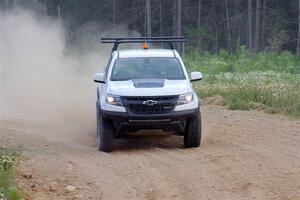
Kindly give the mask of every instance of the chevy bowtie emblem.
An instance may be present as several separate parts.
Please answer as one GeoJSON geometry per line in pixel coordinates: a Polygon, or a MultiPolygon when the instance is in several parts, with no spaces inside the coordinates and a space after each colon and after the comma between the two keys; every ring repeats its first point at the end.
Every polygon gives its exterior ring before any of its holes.
{"type": "Polygon", "coordinates": [[[143,104],[145,105],[152,106],[158,103],[157,101],[151,100],[146,100],[148,101],[144,101],[143,104]]]}

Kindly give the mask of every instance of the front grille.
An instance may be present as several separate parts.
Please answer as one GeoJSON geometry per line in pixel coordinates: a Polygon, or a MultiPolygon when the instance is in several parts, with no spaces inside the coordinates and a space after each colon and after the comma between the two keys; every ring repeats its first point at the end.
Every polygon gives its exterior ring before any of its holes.
{"type": "Polygon", "coordinates": [[[163,114],[170,113],[174,108],[177,102],[178,98],[178,96],[160,96],[156,97],[122,97],[122,100],[125,107],[127,111],[133,114],[163,114]]]}

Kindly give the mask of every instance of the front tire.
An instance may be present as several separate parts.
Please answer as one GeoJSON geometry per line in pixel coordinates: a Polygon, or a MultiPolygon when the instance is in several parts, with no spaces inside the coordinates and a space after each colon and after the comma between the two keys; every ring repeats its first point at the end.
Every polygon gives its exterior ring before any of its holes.
{"type": "Polygon", "coordinates": [[[201,115],[200,110],[199,113],[198,112],[197,116],[193,116],[192,118],[188,119],[184,136],[184,142],[185,148],[188,148],[199,147],[201,143],[201,115]]]}
{"type": "Polygon", "coordinates": [[[97,138],[98,150],[100,151],[107,152],[111,152],[113,151],[114,141],[114,133],[111,122],[109,120],[105,119],[101,116],[100,110],[97,107],[97,138]]]}

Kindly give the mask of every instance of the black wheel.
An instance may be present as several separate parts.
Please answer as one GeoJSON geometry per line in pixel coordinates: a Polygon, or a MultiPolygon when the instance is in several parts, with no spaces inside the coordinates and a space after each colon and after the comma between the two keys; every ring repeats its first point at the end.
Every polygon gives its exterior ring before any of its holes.
{"type": "Polygon", "coordinates": [[[188,148],[199,147],[201,143],[201,115],[200,110],[196,117],[195,116],[189,119],[188,119],[184,136],[184,144],[186,148],[188,148]]]}
{"type": "Polygon", "coordinates": [[[108,120],[103,118],[97,106],[97,138],[98,150],[100,151],[107,152],[111,152],[113,151],[114,135],[113,129],[111,124],[108,120]]]}

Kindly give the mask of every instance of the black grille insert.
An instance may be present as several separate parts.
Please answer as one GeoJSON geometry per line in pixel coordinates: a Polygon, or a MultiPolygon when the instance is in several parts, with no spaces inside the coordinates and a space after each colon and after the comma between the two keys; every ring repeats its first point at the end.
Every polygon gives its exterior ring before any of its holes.
{"type": "Polygon", "coordinates": [[[177,102],[178,98],[178,96],[159,96],[155,97],[122,97],[122,100],[125,107],[127,111],[133,114],[161,114],[170,113],[174,108],[177,102]]]}

